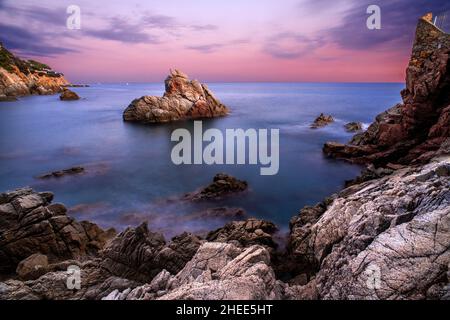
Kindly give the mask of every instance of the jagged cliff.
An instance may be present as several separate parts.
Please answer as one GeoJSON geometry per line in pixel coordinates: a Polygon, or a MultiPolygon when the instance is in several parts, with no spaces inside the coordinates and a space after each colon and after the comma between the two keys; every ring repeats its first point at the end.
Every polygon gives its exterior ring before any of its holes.
{"type": "Polygon", "coordinates": [[[366,132],[356,135],[349,144],[327,143],[324,147],[324,152],[331,157],[341,158],[358,163],[371,163],[377,166],[384,166],[389,163],[398,164],[425,163],[433,157],[450,134],[450,35],[443,32],[430,22],[430,15],[419,20],[411,57],[406,74],[406,87],[401,93],[404,102],[399,104],[379,115],[366,132]]]}
{"type": "Polygon", "coordinates": [[[33,60],[23,60],[15,56],[0,43],[0,101],[5,100],[13,100],[18,96],[33,94],[54,94],[61,91],[61,87],[69,84],[62,74],[52,71],[49,66],[33,60]]]}

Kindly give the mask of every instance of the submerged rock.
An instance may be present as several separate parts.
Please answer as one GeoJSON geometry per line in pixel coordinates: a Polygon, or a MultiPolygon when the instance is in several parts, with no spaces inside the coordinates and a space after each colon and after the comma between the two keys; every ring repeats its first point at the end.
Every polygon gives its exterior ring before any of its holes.
{"type": "Polygon", "coordinates": [[[347,132],[354,132],[361,131],[363,129],[362,124],[361,122],[350,122],[344,126],[347,132]]]}
{"type": "Polygon", "coordinates": [[[147,123],[160,123],[188,119],[210,118],[228,115],[229,111],[213,94],[205,84],[201,84],[196,80],[189,80],[188,76],[177,70],[173,70],[165,81],[165,93],[163,97],[147,96],[134,100],[126,109],[123,114],[124,121],[133,121],[147,123]]]}
{"type": "Polygon", "coordinates": [[[334,122],[334,118],[330,115],[324,115],[322,112],[315,120],[311,126],[311,128],[315,129],[323,127],[329,125],[329,124],[334,122]]]}
{"type": "Polygon", "coordinates": [[[218,173],[214,178],[212,183],[208,186],[204,188],[199,191],[195,192],[185,195],[184,199],[187,200],[193,201],[212,200],[216,200],[228,195],[239,193],[245,191],[248,187],[248,182],[239,180],[229,175],[222,173],[218,173]]]}
{"type": "Polygon", "coordinates": [[[78,167],[74,167],[67,169],[56,171],[42,175],[41,175],[36,178],[40,179],[57,178],[59,178],[67,175],[71,175],[80,174],[85,172],[85,170],[83,167],[77,166],[78,167]]]}
{"type": "Polygon", "coordinates": [[[64,88],[63,91],[60,96],[60,100],[65,101],[70,101],[79,100],[80,98],[77,93],[74,92],[66,88],[64,88]]]}

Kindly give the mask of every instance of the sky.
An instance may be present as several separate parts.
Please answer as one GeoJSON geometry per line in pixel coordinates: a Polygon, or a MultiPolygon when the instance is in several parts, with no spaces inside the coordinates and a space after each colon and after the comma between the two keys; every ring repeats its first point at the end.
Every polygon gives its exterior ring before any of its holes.
{"type": "Polygon", "coordinates": [[[428,12],[440,13],[450,10],[450,1],[446,0],[229,0],[185,0],[115,1],[56,0],[50,1],[0,0],[0,41],[20,57],[36,59],[50,65],[54,70],[63,72],[70,81],[80,83],[107,82],[160,82],[167,76],[169,69],[176,68],[199,80],[209,82],[267,81],[280,82],[404,82],[405,71],[411,50],[417,19],[428,12]],[[366,25],[368,5],[378,5],[381,10],[381,30],[369,30],[366,25]],[[80,7],[81,29],[69,29],[66,24],[69,15],[66,10],[71,4],[80,7]]]}

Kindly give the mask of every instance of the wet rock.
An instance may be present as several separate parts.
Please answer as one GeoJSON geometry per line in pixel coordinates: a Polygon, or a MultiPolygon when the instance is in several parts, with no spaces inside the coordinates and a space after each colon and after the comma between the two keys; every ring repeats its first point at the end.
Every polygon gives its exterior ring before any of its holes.
{"type": "Polygon", "coordinates": [[[81,174],[85,172],[85,170],[83,167],[77,166],[72,168],[56,171],[55,171],[38,176],[37,178],[40,179],[59,178],[68,175],[72,175],[81,174]]]}
{"type": "Polygon", "coordinates": [[[226,174],[220,173],[215,176],[212,183],[208,186],[204,188],[199,191],[185,195],[184,199],[187,200],[193,201],[212,200],[216,200],[228,195],[239,193],[247,190],[248,186],[247,182],[239,180],[231,176],[226,174]]]}
{"type": "Polygon", "coordinates": [[[362,124],[361,122],[350,122],[344,126],[347,132],[357,132],[362,130],[363,129],[362,124]]]}
{"type": "Polygon", "coordinates": [[[334,122],[334,118],[330,115],[326,115],[322,113],[315,119],[315,120],[311,126],[311,128],[315,129],[319,128],[324,127],[334,122]]]}
{"type": "Polygon", "coordinates": [[[63,91],[60,96],[60,100],[65,101],[70,101],[79,100],[80,98],[77,93],[74,92],[66,88],[64,88],[63,91]]]}
{"type": "Polygon", "coordinates": [[[213,94],[205,84],[201,84],[196,80],[189,80],[188,76],[177,70],[171,70],[170,74],[165,81],[165,93],[163,97],[147,96],[134,100],[126,109],[123,114],[124,121],[133,121],[147,123],[161,123],[189,119],[210,118],[228,115],[229,111],[213,94]]]}

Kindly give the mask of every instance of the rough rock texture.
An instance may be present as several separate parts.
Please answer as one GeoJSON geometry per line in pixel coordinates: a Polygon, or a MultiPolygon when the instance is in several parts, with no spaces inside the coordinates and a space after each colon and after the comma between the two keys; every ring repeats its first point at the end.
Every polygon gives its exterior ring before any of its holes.
{"type": "Polygon", "coordinates": [[[225,196],[245,191],[248,187],[248,182],[239,180],[229,175],[222,173],[215,175],[212,183],[208,186],[204,188],[199,191],[195,192],[185,195],[184,200],[196,201],[209,200],[219,199],[225,196]]]}
{"type": "Polygon", "coordinates": [[[212,93],[205,84],[201,84],[196,80],[189,80],[188,76],[177,70],[172,70],[165,82],[165,93],[163,97],[147,96],[134,100],[126,109],[123,114],[124,121],[134,121],[146,123],[160,123],[188,119],[210,118],[228,115],[229,109],[221,103],[212,93]]]}
{"type": "Polygon", "coordinates": [[[47,65],[31,60],[25,61],[16,57],[10,52],[0,43],[0,101],[5,101],[14,100],[14,97],[32,94],[46,95],[47,94],[54,94],[61,91],[61,86],[69,84],[62,74],[52,71],[47,65]]]}
{"type": "Polygon", "coordinates": [[[74,92],[66,88],[63,88],[63,90],[60,96],[60,100],[65,101],[70,101],[79,100],[80,98],[77,93],[74,92]]]}
{"type": "Polygon", "coordinates": [[[310,217],[299,217],[293,220],[290,247],[300,264],[311,265],[317,272],[310,285],[315,286],[318,296],[323,299],[410,299],[441,298],[449,295],[449,282],[448,273],[450,261],[450,181],[449,177],[450,157],[447,156],[422,167],[400,169],[390,176],[356,185],[342,191],[327,208],[310,209],[310,217]]]}
{"type": "Polygon", "coordinates": [[[206,238],[208,241],[215,242],[221,242],[232,243],[238,246],[246,247],[252,245],[262,245],[271,248],[276,248],[277,245],[272,237],[277,230],[276,226],[271,222],[255,219],[250,219],[245,221],[232,222],[221,228],[208,234],[206,238]]]}
{"type": "Polygon", "coordinates": [[[191,234],[185,233],[172,239],[172,242],[167,245],[163,236],[158,233],[153,233],[149,231],[146,222],[135,228],[128,228],[120,234],[103,250],[102,255],[103,259],[101,266],[112,274],[119,277],[144,282],[150,280],[164,269],[168,270],[173,273],[176,273],[193,257],[201,243],[199,238],[191,234]]]}
{"type": "Polygon", "coordinates": [[[56,260],[78,258],[84,255],[95,254],[106,242],[109,234],[90,222],[78,222],[66,215],[66,208],[60,204],[51,204],[54,194],[46,192],[37,193],[28,188],[0,194],[0,273],[10,272],[15,270],[19,262],[33,254],[37,253],[46,254],[51,261],[56,260]]]}
{"type": "Polygon", "coordinates": [[[176,276],[172,276],[164,270],[149,284],[130,290],[112,292],[106,299],[125,300],[149,300],[153,299],[168,300],[235,300],[239,299],[252,300],[282,299],[284,286],[277,280],[270,266],[270,256],[266,249],[257,245],[246,248],[239,248],[231,244],[221,243],[206,243],[201,246],[196,254],[176,276]]]}
{"type": "Polygon", "coordinates": [[[435,156],[442,144],[450,135],[450,35],[444,33],[425,19],[421,19],[418,24],[415,41],[407,70],[406,81],[406,88],[402,92],[403,103],[395,106],[389,110],[379,115],[366,132],[356,135],[348,145],[337,143],[327,143],[324,147],[325,154],[337,158],[341,158],[360,163],[372,163],[376,166],[383,166],[389,162],[402,164],[417,163],[425,163],[435,156]]]}
{"type": "Polygon", "coordinates": [[[311,125],[311,128],[315,129],[327,126],[335,121],[333,117],[330,115],[324,115],[322,112],[315,120],[311,125]]]}
{"type": "Polygon", "coordinates": [[[16,272],[20,278],[26,280],[35,279],[46,273],[46,269],[48,266],[48,260],[47,256],[40,254],[34,254],[20,262],[16,270],[16,272]]]}

